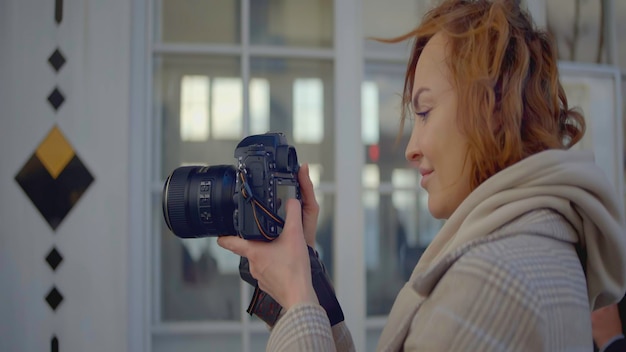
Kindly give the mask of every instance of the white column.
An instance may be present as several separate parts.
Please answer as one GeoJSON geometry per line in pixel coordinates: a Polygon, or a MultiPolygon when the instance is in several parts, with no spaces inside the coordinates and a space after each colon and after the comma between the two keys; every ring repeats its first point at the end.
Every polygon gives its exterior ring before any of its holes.
{"type": "Polygon", "coordinates": [[[63,18],[58,25],[55,21],[55,1],[17,0],[1,0],[0,5],[0,78],[0,104],[2,108],[0,134],[0,311],[0,351],[51,351],[51,336],[57,336],[60,351],[128,351],[128,304],[129,162],[130,0],[93,1],[63,0],[63,18]],[[52,229],[14,178],[53,126],[58,128],[93,177],[93,181],[56,229],[52,229]],[[54,312],[43,299],[53,285],[60,291],[64,299],[54,312]],[[64,93],[65,101],[55,112],[47,102],[48,95],[56,85],[64,93]],[[67,61],[57,74],[47,61],[57,46],[67,61]],[[44,259],[53,246],[61,253],[63,260],[54,272],[44,259]]]}
{"type": "Polygon", "coordinates": [[[361,181],[361,172],[364,161],[363,146],[361,142],[361,118],[360,109],[361,85],[363,73],[363,54],[362,5],[360,0],[335,0],[335,107],[336,179],[337,193],[334,235],[335,255],[335,282],[338,298],[341,304],[355,343],[357,351],[365,351],[365,297],[366,293],[364,255],[364,228],[361,181]]]}
{"type": "Polygon", "coordinates": [[[129,304],[127,313],[128,325],[128,351],[149,352],[151,343],[150,326],[150,311],[152,294],[150,288],[150,262],[152,251],[150,234],[151,184],[152,177],[149,167],[152,155],[150,145],[152,135],[150,87],[152,70],[150,57],[151,11],[150,0],[132,0],[131,47],[129,141],[129,214],[128,232],[128,288],[129,304]]]}

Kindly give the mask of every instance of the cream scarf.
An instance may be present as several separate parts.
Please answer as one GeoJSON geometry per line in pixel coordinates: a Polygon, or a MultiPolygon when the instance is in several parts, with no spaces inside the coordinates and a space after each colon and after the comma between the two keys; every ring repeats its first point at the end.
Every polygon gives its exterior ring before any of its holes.
{"type": "Polygon", "coordinates": [[[590,306],[597,308],[614,302],[623,296],[626,286],[626,246],[625,215],[614,186],[609,182],[604,173],[595,163],[592,153],[582,151],[548,150],[529,157],[501,171],[484,182],[466,198],[447,221],[423,254],[412,275],[412,281],[425,274],[447,255],[471,241],[487,236],[500,227],[529,211],[542,208],[550,208],[564,216],[577,232],[579,242],[587,252],[586,271],[590,306]]]}

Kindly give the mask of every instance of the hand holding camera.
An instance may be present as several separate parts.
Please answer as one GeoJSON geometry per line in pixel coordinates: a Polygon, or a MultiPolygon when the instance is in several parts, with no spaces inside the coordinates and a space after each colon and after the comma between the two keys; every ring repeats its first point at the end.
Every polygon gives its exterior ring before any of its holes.
{"type": "Polygon", "coordinates": [[[236,166],[225,165],[207,166],[188,166],[175,169],[165,181],[163,196],[163,213],[166,224],[173,233],[181,238],[219,236],[218,244],[241,256],[240,273],[242,279],[254,286],[255,290],[248,312],[258,316],[271,326],[275,323],[282,308],[288,308],[299,303],[320,303],[325,309],[332,325],[343,321],[344,317],[327,274],[314,249],[316,228],[319,211],[307,165],[299,167],[295,148],[287,143],[283,133],[267,133],[244,138],[235,149],[236,166]]]}
{"type": "Polygon", "coordinates": [[[287,202],[287,218],[281,235],[275,240],[271,242],[249,241],[233,236],[225,236],[218,238],[218,245],[248,259],[250,273],[258,282],[259,288],[267,293],[279,303],[283,308],[287,309],[298,303],[309,302],[319,303],[312,285],[311,271],[301,218],[300,202],[290,198],[287,202]]]}

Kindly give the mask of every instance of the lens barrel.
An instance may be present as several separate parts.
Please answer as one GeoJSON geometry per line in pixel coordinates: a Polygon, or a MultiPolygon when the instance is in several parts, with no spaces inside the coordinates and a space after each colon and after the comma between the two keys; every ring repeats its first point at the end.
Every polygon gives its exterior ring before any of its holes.
{"type": "Polygon", "coordinates": [[[164,185],[162,205],[165,222],[170,230],[177,236],[183,238],[191,238],[224,235],[232,235],[236,234],[233,217],[233,213],[236,207],[233,197],[235,189],[236,171],[233,165],[218,165],[210,167],[200,166],[186,166],[175,169],[168,177],[164,185]]]}

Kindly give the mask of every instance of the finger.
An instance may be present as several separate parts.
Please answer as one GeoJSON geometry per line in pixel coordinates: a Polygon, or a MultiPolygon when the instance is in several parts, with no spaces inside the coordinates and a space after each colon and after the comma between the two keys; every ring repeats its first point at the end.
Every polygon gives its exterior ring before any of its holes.
{"type": "Polygon", "coordinates": [[[249,245],[248,241],[245,240],[236,236],[220,236],[217,240],[218,245],[223,248],[229,250],[234,253],[240,256],[247,257],[247,254],[249,245]]]}
{"type": "Polygon", "coordinates": [[[317,211],[318,206],[317,202],[315,198],[314,187],[309,173],[310,169],[308,163],[302,166],[299,171],[298,176],[298,180],[300,184],[301,195],[302,197],[303,205],[306,210],[317,211]]]}
{"type": "Polygon", "coordinates": [[[319,206],[316,200],[314,190],[314,186],[310,178],[310,174],[309,173],[310,169],[308,164],[304,164],[299,171],[299,178],[302,200],[303,226],[306,242],[310,247],[315,248],[315,236],[318,218],[319,216],[319,206]]]}

